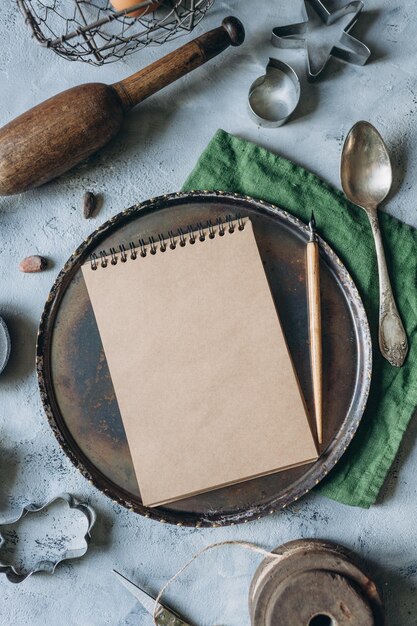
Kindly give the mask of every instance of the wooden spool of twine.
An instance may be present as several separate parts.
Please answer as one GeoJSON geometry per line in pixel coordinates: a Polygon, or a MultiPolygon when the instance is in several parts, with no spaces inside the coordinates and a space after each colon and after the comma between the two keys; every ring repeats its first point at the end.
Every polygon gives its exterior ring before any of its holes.
{"type": "Polygon", "coordinates": [[[206,552],[228,546],[238,547],[265,557],[256,572],[251,584],[249,595],[249,608],[252,626],[384,626],[383,604],[377,587],[368,575],[364,573],[356,558],[351,552],[339,545],[324,541],[311,539],[294,541],[280,546],[271,552],[249,542],[234,540],[220,542],[208,545],[195,554],[164,584],[155,601],[153,619],[155,626],[159,623],[156,618],[159,603],[167,589],[199,558],[206,552]]]}
{"type": "Polygon", "coordinates": [[[249,607],[252,626],[383,626],[384,621],[382,600],[375,584],[363,571],[352,553],[339,545],[318,540],[297,540],[278,547],[273,553],[283,555],[281,561],[267,556],[257,569],[251,585],[249,596],[249,607]]]}

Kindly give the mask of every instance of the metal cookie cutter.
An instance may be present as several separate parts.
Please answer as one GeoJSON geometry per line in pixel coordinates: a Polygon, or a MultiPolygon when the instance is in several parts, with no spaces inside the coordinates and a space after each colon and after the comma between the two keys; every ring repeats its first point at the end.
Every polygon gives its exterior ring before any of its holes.
{"type": "Polygon", "coordinates": [[[290,66],[276,59],[270,58],[266,68],[266,73],[253,82],[249,91],[249,108],[251,115],[255,122],[261,126],[268,127],[278,127],[284,124],[289,118],[294,111],[299,101],[300,95],[300,82],[296,73],[290,66]]]}
{"type": "Polygon", "coordinates": [[[328,11],[320,0],[308,0],[311,7],[326,26],[330,26],[343,17],[351,13],[352,17],[336,43],[326,53],[323,59],[319,54],[316,60],[307,42],[310,23],[305,0],[304,1],[304,14],[305,18],[302,22],[274,28],[271,39],[272,44],[280,48],[305,48],[307,57],[307,65],[308,79],[311,81],[316,79],[327,64],[331,56],[346,62],[358,65],[365,65],[371,53],[368,47],[349,33],[356,23],[365,4],[360,0],[354,0],[332,12],[328,11]]]}
{"type": "Polygon", "coordinates": [[[3,319],[0,316],[0,373],[2,372],[6,365],[8,361],[10,354],[10,350],[11,346],[10,337],[7,327],[3,319]]]}
{"type": "Polygon", "coordinates": [[[96,515],[94,509],[89,505],[80,501],[74,496],[68,493],[62,493],[45,504],[38,506],[32,503],[24,506],[19,517],[7,523],[2,524],[2,526],[7,526],[18,522],[29,514],[37,513],[45,509],[57,501],[64,500],[71,509],[77,509],[87,518],[88,524],[88,528],[82,539],[84,544],[78,548],[69,549],[61,556],[56,560],[42,560],[37,563],[34,568],[27,572],[19,571],[15,566],[2,564],[1,559],[1,549],[6,542],[1,533],[1,525],[0,528],[0,573],[4,573],[9,581],[13,583],[17,583],[22,582],[34,573],[41,572],[45,572],[53,574],[58,564],[66,560],[82,557],[87,551],[91,536],[91,530],[96,520],[96,515]]]}

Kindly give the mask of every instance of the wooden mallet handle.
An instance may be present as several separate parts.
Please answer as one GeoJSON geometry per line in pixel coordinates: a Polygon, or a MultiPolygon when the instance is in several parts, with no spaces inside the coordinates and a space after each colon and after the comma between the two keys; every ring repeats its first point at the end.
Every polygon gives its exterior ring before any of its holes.
{"type": "Polygon", "coordinates": [[[223,21],[221,26],[204,34],[162,58],[151,65],[127,78],[112,85],[122,100],[125,112],[129,110],[150,96],[213,58],[230,46],[239,46],[244,40],[245,32],[242,24],[236,17],[227,17],[223,21]]]}

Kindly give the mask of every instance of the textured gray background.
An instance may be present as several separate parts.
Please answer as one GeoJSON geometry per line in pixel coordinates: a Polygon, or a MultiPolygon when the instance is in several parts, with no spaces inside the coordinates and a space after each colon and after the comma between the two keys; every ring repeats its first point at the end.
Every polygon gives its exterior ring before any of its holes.
{"type": "MultiPolygon", "coordinates": [[[[373,51],[373,59],[365,68],[332,63],[324,81],[306,87],[296,118],[280,130],[258,129],[248,118],[245,101],[249,85],[262,71],[270,54],[287,59],[303,71],[302,51],[276,51],[268,44],[270,27],[299,18],[300,1],[218,1],[195,34],[217,25],[222,17],[233,12],[241,17],[247,28],[247,41],[242,48],[228,52],[141,105],[129,117],[120,137],[91,161],[44,188],[21,196],[0,199],[0,312],[9,325],[13,343],[12,359],[0,380],[0,520],[11,519],[26,500],[44,501],[65,489],[86,498],[97,508],[99,518],[89,556],[60,567],[54,577],[37,576],[16,587],[0,577],[0,625],[53,624],[81,626],[151,624],[150,620],[138,607],[132,597],[112,579],[113,566],[156,591],[193,552],[214,541],[243,538],[271,548],[282,542],[299,537],[321,537],[339,541],[367,556],[384,591],[390,626],[417,625],[415,530],[417,449],[414,443],[417,425],[411,425],[400,454],[388,480],[380,503],[367,511],[346,507],[312,494],[285,512],[248,525],[220,530],[185,530],[148,521],[113,504],[85,481],[60,450],[48,426],[39,401],[33,363],[36,330],[43,303],[58,270],[81,240],[103,221],[133,203],[163,193],[178,190],[200,154],[218,127],[252,140],[300,163],[338,186],[338,164],[343,137],[357,119],[368,119],[380,129],[394,155],[395,189],[385,210],[417,226],[414,181],[417,168],[417,103],[416,48],[417,8],[413,0],[376,0],[367,2],[366,12],[356,30],[373,51]],[[54,262],[51,270],[39,275],[23,275],[17,270],[21,257],[35,253],[46,255],[54,262]],[[87,188],[103,194],[105,202],[96,220],[84,221],[79,201],[87,188]]],[[[79,63],[69,63],[32,42],[13,0],[0,2],[0,125],[55,92],[86,81],[114,82],[153,61],[173,46],[142,51],[124,61],[99,69],[79,63]]],[[[247,624],[247,588],[259,558],[232,547],[203,556],[175,585],[171,595],[179,609],[184,609],[196,625],[242,626],[247,624]]]]}

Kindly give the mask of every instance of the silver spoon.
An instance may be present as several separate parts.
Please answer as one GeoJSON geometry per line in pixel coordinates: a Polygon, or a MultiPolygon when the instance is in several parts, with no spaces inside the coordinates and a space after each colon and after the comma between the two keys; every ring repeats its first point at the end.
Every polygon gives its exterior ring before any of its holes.
{"type": "Polygon", "coordinates": [[[349,200],[364,209],[368,216],[370,222],[375,243],[378,264],[380,297],[379,316],[379,344],[382,355],[393,365],[399,367],[403,364],[408,350],[408,346],[406,334],[394,300],[385,258],[377,214],[377,207],[386,197],[391,187],[392,181],[392,169],[387,149],[382,138],[376,129],[369,122],[361,121],[355,124],[348,133],[343,148],[341,160],[341,181],[344,192],[349,200]]]}

